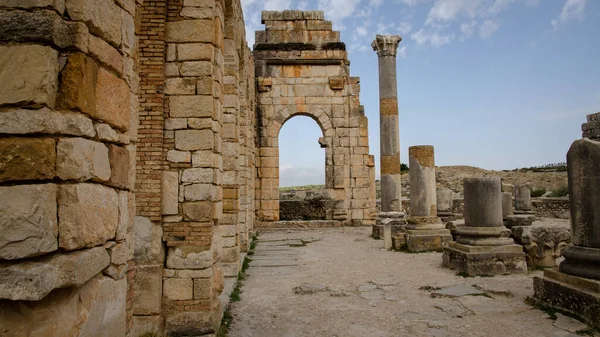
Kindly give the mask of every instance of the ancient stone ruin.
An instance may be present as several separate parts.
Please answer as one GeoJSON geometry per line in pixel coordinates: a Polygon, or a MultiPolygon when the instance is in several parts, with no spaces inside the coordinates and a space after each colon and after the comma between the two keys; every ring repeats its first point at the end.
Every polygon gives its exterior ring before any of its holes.
{"type": "MultiPolygon", "coordinates": [[[[499,179],[465,179],[464,225],[454,229],[456,243],[440,218],[455,219],[459,213],[453,205],[452,191],[436,191],[433,147],[414,147],[410,152],[414,172],[408,226],[401,197],[396,52],[402,37],[378,35],[372,46],[379,56],[381,135],[382,212],[376,212],[375,167],[368,143],[368,121],[359,100],[360,79],[350,76],[347,48],[322,11],[262,12],[263,31],[257,31],[253,52],[246,44],[241,0],[0,0],[0,307],[0,336],[191,336],[214,335],[221,324],[226,301],[225,284],[234,284],[256,229],[313,226],[372,226],[374,238],[382,237],[385,229],[389,249],[392,236],[413,251],[444,250],[444,264],[473,276],[526,271],[524,251],[509,238],[510,232],[503,224],[502,199],[499,179]],[[286,121],[298,115],[311,117],[322,130],[321,146],[325,148],[326,198],[318,217],[322,222],[280,221],[279,164],[278,134],[286,121]]],[[[574,246],[566,250],[560,272],[550,271],[535,283],[538,299],[578,312],[577,303],[593,303],[586,317],[598,317],[596,186],[598,117],[593,115],[583,133],[595,139],[577,140],[569,153],[569,176],[574,246]]],[[[544,248],[541,253],[527,253],[532,264],[552,265],[544,248]]],[[[521,241],[527,247],[544,235],[522,230],[521,241]]],[[[557,239],[551,254],[562,253],[566,239],[557,239]]],[[[517,200],[517,211],[532,212],[524,191],[524,209],[517,200]]]]}
{"type": "Polygon", "coordinates": [[[258,31],[254,53],[247,46],[240,1],[90,0],[0,1],[0,104],[3,110],[0,125],[0,269],[0,334],[25,337],[34,333],[46,336],[137,336],[148,331],[176,335],[202,335],[216,332],[223,313],[220,297],[226,277],[236,278],[255,228],[287,226],[279,221],[279,133],[283,123],[297,115],[310,116],[322,130],[321,146],[325,148],[326,187],[331,202],[326,204],[325,217],[329,225],[373,225],[375,216],[374,159],[368,148],[368,122],[359,100],[360,80],[350,76],[348,55],[344,44],[322,11],[263,12],[264,31],[258,31]]]}

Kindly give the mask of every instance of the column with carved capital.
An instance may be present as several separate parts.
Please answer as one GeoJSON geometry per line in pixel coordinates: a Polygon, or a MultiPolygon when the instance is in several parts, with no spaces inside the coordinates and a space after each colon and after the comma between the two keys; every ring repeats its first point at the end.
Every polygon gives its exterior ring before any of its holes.
{"type": "Polygon", "coordinates": [[[393,234],[403,230],[405,223],[405,215],[402,210],[401,193],[401,178],[398,109],[396,66],[396,57],[398,45],[402,39],[400,36],[389,36],[377,35],[372,44],[373,49],[377,52],[379,63],[380,120],[380,154],[381,184],[381,210],[376,224],[373,229],[373,238],[381,238],[383,225],[391,225],[393,234]]]}

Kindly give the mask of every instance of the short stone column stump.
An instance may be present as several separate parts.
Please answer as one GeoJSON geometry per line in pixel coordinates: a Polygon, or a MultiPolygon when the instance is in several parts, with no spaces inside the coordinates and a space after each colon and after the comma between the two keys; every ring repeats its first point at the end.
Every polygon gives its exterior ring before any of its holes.
{"type": "Polygon", "coordinates": [[[524,253],[521,246],[514,244],[514,240],[510,238],[510,230],[503,226],[502,217],[502,208],[501,185],[499,178],[465,178],[464,183],[465,209],[464,210],[465,226],[456,229],[457,242],[448,242],[448,246],[443,248],[443,262],[445,266],[471,276],[492,276],[500,274],[521,273],[527,273],[527,267],[524,253]]]}

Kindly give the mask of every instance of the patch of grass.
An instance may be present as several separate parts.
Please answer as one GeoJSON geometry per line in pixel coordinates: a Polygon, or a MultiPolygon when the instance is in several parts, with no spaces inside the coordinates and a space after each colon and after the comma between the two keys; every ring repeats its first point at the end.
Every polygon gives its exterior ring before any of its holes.
{"type": "Polygon", "coordinates": [[[228,335],[229,330],[231,326],[232,320],[233,322],[233,317],[229,309],[227,309],[224,314],[221,325],[217,333],[217,337],[227,337],[228,335]]]}
{"type": "Polygon", "coordinates": [[[597,331],[591,328],[589,328],[585,329],[579,330],[575,332],[577,335],[584,336],[595,336],[597,335],[597,331]]]}
{"type": "Polygon", "coordinates": [[[569,192],[568,187],[569,186],[563,186],[553,191],[552,192],[551,197],[563,197],[567,196],[569,192]]]}
{"type": "Polygon", "coordinates": [[[490,295],[486,293],[481,293],[479,294],[472,294],[468,296],[473,296],[486,297],[492,299],[494,298],[490,295]]]}
{"type": "Polygon", "coordinates": [[[555,320],[557,319],[557,313],[561,314],[568,317],[572,318],[585,323],[579,316],[568,311],[550,306],[543,303],[539,301],[532,297],[529,296],[524,299],[525,303],[535,308],[544,312],[548,315],[548,319],[555,320]]]}
{"type": "Polygon", "coordinates": [[[547,191],[547,189],[546,188],[542,188],[536,189],[538,188],[532,188],[531,191],[531,197],[535,198],[543,196],[547,191]]]}

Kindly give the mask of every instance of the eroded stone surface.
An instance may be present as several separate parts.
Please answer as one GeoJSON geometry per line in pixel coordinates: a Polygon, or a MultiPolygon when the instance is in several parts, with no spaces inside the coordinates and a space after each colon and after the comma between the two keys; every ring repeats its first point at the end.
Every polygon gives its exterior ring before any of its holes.
{"type": "Polygon", "coordinates": [[[0,186],[0,259],[18,259],[38,255],[54,251],[58,248],[57,205],[56,207],[57,186],[53,184],[40,185],[0,186]]]}
{"type": "Polygon", "coordinates": [[[82,138],[61,138],[58,143],[57,148],[57,159],[56,163],[57,169],[57,175],[64,180],[72,180],[83,181],[92,179],[99,181],[107,181],[111,176],[111,169],[109,159],[109,153],[108,149],[104,144],[82,138]]]}
{"type": "Polygon", "coordinates": [[[58,52],[50,47],[37,45],[21,45],[17,46],[0,46],[0,76],[3,80],[0,83],[0,105],[7,104],[54,107],[55,102],[58,78],[58,52]]]}
{"type": "Polygon", "coordinates": [[[0,182],[13,181],[52,179],[56,173],[56,155],[55,140],[50,138],[4,138],[0,140],[0,182]]]}
{"type": "Polygon", "coordinates": [[[164,258],[164,248],[162,242],[162,226],[153,223],[147,218],[137,216],[135,219],[134,231],[135,235],[135,254],[134,256],[136,263],[141,265],[148,264],[159,264],[163,262],[164,258]]]}
{"type": "Polygon", "coordinates": [[[58,112],[47,108],[37,109],[38,110],[19,109],[2,113],[2,119],[0,119],[0,133],[15,134],[28,134],[32,133],[49,134],[58,134],[93,137],[95,133],[92,121],[88,118],[81,114],[64,111],[58,112]]]}
{"type": "Polygon", "coordinates": [[[104,247],[95,248],[67,253],[60,253],[34,261],[27,261],[15,264],[2,264],[0,275],[0,299],[37,301],[43,298],[54,289],[81,285],[99,273],[110,264],[110,258],[104,247]]]}
{"type": "Polygon", "coordinates": [[[103,243],[115,237],[119,219],[119,205],[117,192],[110,188],[95,184],[77,184],[73,185],[60,185],[58,194],[59,234],[59,247],[68,251],[85,247],[92,247],[103,243]]]}

